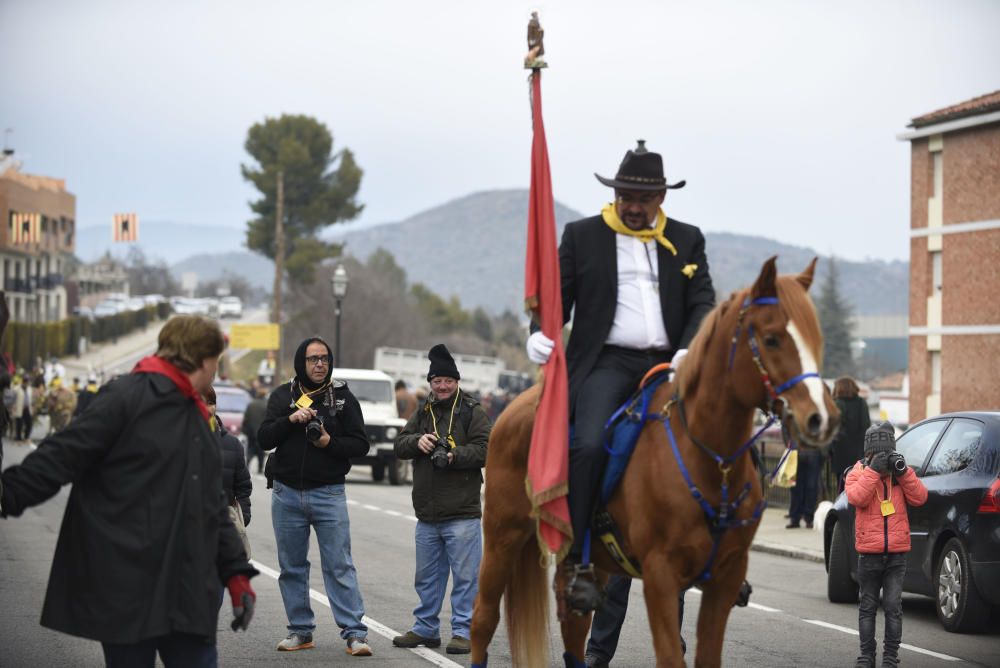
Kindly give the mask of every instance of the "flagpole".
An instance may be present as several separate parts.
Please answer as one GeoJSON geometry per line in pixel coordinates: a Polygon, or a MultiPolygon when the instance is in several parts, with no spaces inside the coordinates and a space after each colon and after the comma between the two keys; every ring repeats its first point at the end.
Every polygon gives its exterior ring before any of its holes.
{"type": "Polygon", "coordinates": [[[528,52],[524,60],[524,67],[531,70],[530,83],[533,138],[532,143],[525,278],[525,303],[542,332],[555,342],[552,353],[542,368],[542,389],[536,413],[529,453],[526,486],[536,524],[536,532],[542,554],[552,554],[557,562],[564,557],[571,544],[572,534],[567,497],[569,480],[569,419],[567,367],[562,342],[562,301],[551,177],[542,111],[541,70],[548,65],[541,57],[544,53],[543,32],[535,11],[528,26],[528,52]]]}

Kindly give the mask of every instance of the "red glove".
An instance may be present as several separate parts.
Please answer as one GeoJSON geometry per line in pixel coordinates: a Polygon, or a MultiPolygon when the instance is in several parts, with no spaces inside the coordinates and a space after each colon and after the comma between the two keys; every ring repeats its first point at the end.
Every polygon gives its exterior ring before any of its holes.
{"type": "Polygon", "coordinates": [[[234,618],[230,625],[233,631],[240,629],[247,630],[254,612],[256,596],[250,585],[249,578],[245,575],[233,575],[227,583],[233,606],[234,618]]]}

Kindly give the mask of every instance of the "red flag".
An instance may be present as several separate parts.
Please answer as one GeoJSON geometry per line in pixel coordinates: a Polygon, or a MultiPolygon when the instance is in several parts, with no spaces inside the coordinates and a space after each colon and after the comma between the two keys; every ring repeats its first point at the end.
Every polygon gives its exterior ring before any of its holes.
{"type": "Polygon", "coordinates": [[[544,334],[555,342],[551,357],[543,366],[544,384],[535,420],[529,456],[527,486],[541,546],[561,559],[570,548],[572,532],[567,501],[568,485],[569,409],[567,370],[562,341],[563,318],[555,218],[548,156],[542,115],[541,70],[535,69],[532,76],[533,139],[525,279],[525,303],[533,310],[544,334]]]}

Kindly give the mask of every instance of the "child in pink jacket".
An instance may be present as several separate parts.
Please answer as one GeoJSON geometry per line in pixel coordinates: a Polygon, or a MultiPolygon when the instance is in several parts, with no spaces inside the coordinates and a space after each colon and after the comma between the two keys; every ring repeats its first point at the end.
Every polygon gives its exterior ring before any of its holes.
{"type": "Polygon", "coordinates": [[[857,574],[860,588],[859,627],[861,656],[857,659],[856,668],[874,668],[876,655],[875,622],[881,589],[885,624],[882,666],[897,666],[902,629],[901,593],[906,567],[906,554],[911,548],[907,506],[921,506],[927,499],[927,489],[895,448],[894,428],[888,421],[868,428],[864,441],[864,459],[856,463],[846,478],[845,486],[848,502],[855,507],[855,527],[856,549],[859,555],[857,574]]]}

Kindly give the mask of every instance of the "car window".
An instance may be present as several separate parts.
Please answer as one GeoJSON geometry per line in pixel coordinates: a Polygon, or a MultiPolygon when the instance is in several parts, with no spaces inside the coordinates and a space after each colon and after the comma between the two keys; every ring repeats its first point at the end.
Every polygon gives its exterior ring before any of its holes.
{"type": "Polygon", "coordinates": [[[948,420],[934,420],[916,426],[907,431],[897,439],[896,449],[903,455],[910,466],[919,471],[928,454],[941,433],[948,424],[948,420]]]}
{"type": "Polygon", "coordinates": [[[972,463],[982,444],[983,430],[983,424],[976,420],[961,418],[956,418],[952,422],[933,455],[924,473],[925,476],[937,475],[957,472],[965,469],[972,463]]]}
{"type": "Polygon", "coordinates": [[[243,413],[250,400],[250,395],[242,391],[236,392],[217,392],[217,411],[224,412],[243,413]]]}
{"type": "Polygon", "coordinates": [[[360,401],[364,401],[376,403],[395,403],[392,383],[384,380],[370,380],[352,379],[348,381],[348,386],[354,396],[360,401]]]}

